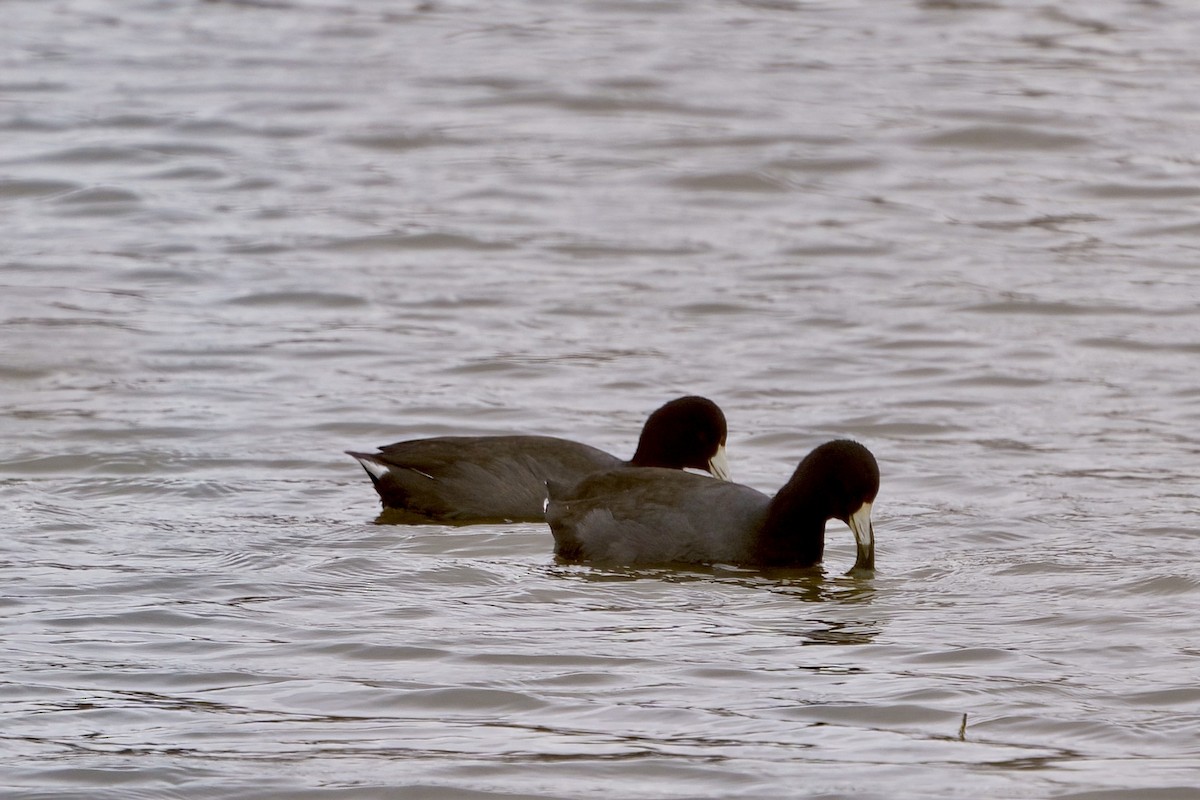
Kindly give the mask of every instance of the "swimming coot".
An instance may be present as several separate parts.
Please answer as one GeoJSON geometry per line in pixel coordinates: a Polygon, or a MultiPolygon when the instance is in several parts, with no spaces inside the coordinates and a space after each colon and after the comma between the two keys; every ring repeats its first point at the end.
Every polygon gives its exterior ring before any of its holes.
{"type": "Polygon", "coordinates": [[[700,475],[657,469],[630,469],[593,474],[574,487],[551,482],[546,517],[555,539],[555,553],[564,560],[616,565],[720,563],[756,567],[807,567],[822,561],[825,522],[836,518],[850,525],[857,543],[856,569],[874,569],[874,536],[870,513],[880,485],[877,461],[868,449],[854,441],[836,440],[818,446],[801,462],[789,482],[772,498],[746,486],[718,481],[700,475]]]}
{"type": "Polygon", "coordinates": [[[439,437],[400,442],[379,448],[374,454],[347,451],[365,468],[381,498],[385,512],[392,508],[388,522],[469,524],[492,522],[543,521],[548,481],[574,486],[592,473],[634,467],[705,470],[724,481],[729,479],[725,447],[727,431],[725,416],[717,405],[704,397],[688,396],[670,401],[648,417],[633,457],[627,462],[598,449],[569,440],[544,436],[439,437]]]}

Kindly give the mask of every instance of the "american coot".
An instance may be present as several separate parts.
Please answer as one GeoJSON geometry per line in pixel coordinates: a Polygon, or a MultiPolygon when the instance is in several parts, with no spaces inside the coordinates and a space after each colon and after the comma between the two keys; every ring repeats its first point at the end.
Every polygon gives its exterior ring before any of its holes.
{"type": "Polygon", "coordinates": [[[574,486],[592,473],[629,467],[688,468],[704,469],[723,481],[729,479],[725,448],[727,429],[725,416],[717,405],[704,397],[689,396],[672,400],[651,414],[644,426],[634,457],[627,462],[593,447],[560,438],[537,436],[444,437],[399,442],[382,447],[377,454],[347,452],[359,461],[372,480],[386,510],[391,509],[387,522],[468,524],[491,522],[543,521],[548,481],[574,486]]]}
{"type": "Polygon", "coordinates": [[[825,522],[837,518],[850,526],[857,542],[856,569],[874,569],[874,541],[870,509],[880,487],[877,461],[867,448],[853,441],[837,440],[818,446],[799,465],[789,482],[772,498],[749,487],[716,481],[699,475],[656,469],[632,469],[594,474],[573,488],[551,482],[546,517],[554,536],[556,555],[565,560],[611,565],[714,563],[760,567],[807,567],[822,561],[825,522]]]}

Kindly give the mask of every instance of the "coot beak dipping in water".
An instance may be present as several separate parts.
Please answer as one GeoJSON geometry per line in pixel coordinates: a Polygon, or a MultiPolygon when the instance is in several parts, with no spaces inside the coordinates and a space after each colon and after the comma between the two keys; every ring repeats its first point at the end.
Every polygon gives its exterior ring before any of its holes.
{"type": "Polygon", "coordinates": [[[871,516],[872,502],[865,502],[856,512],[852,514],[847,522],[855,537],[856,543],[856,561],[853,569],[873,570],[875,554],[873,526],[871,516]]]}
{"type": "Polygon", "coordinates": [[[708,462],[708,471],[716,478],[723,481],[727,481],[731,480],[731,475],[728,462],[725,442],[722,441],[713,457],[708,462]]]}
{"type": "Polygon", "coordinates": [[[440,437],[400,442],[382,447],[377,453],[348,452],[364,467],[380,497],[389,522],[468,524],[543,520],[547,480],[573,486],[592,473],[634,467],[706,470],[725,481],[729,476],[725,447],[728,427],[722,410],[704,397],[690,396],[674,399],[652,413],[644,425],[635,454],[629,462],[579,442],[544,436],[440,437]]]}
{"type": "Polygon", "coordinates": [[[836,518],[849,525],[856,539],[856,570],[874,569],[875,547],[871,510],[879,489],[879,466],[869,450],[857,442],[837,440],[818,446],[800,463],[789,482],[772,498],[751,488],[688,473],[655,469],[626,469],[591,475],[573,488],[551,482],[546,517],[555,539],[555,553],[564,560],[619,566],[658,564],[728,564],[755,567],[809,567],[823,559],[825,522],[836,518]]]}

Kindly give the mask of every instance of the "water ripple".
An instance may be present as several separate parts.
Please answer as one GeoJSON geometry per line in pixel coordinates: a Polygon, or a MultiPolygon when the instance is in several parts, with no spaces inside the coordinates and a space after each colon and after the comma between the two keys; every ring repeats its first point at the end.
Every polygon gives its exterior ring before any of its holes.
{"type": "Polygon", "coordinates": [[[64,798],[679,798],[886,797],[1195,797],[1200,706],[1195,682],[1197,400],[1195,15],[1181,5],[1095,0],[1085,11],[1008,3],[596,2],[555,6],[430,2],[388,6],[231,0],[172,10],[147,2],[107,13],[86,0],[9,4],[0,121],[0,198],[7,224],[0,279],[2,477],[0,715],[9,795],[64,798]],[[561,435],[628,455],[646,413],[678,393],[710,395],[726,410],[734,474],[774,492],[811,447],[829,437],[856,436],[878,453],[885,479],[875,509],[880,564],[873,577],[843,575],[854,546],[842,522],[828,523],[825,566],[802,571],[601,569],[557,563],[546,526],[406,526],[382,514],[369,480],[342,450],[411,437],[522,432],[561,435]]]}

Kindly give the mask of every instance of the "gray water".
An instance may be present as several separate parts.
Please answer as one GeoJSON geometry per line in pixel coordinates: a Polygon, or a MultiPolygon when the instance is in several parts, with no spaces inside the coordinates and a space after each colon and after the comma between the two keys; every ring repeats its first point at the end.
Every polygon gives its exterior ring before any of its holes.
{"type": "Polygon", "coordinates": [[[0,26],[0,512],[0,795],[23,798],[1150,798],[1200,798],[1200,540],[1197,523],[1200,398],[1200,14],[1190,2],[1113,0],[622,2],[13,0],[0,26]],[[375,524],[378,502],[362,470],[341,452],[423,435],[530,432],[569,436],[628,457],[646,413],[679,393],[707,394],[727,411],[734,479],[773,492],[814,444],[843,435],[864,441],[882,462],[877,575],[851,578],[852,536],[835,521],[822,574],[776,578],[738,570],[610,571],[555,564],[544,526],[408,527],[375,524]]]}

